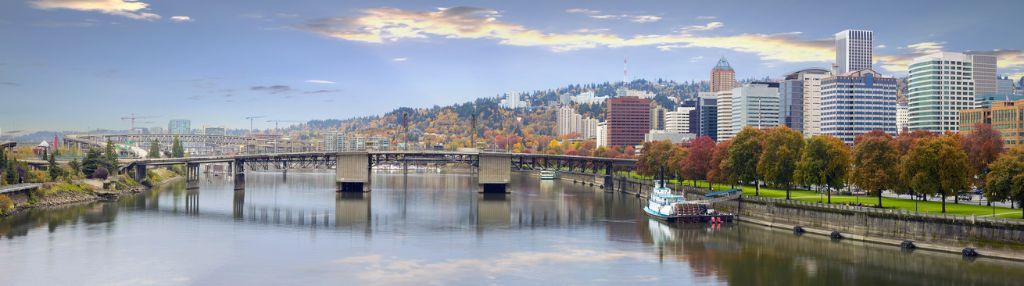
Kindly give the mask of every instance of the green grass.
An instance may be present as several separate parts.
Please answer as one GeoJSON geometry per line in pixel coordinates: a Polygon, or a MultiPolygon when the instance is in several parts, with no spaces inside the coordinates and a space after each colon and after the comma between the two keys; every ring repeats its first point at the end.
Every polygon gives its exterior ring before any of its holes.
{"type": "MultiPolygon", "coordinates": [[[[1003,207],[991,207],[970,202],[963,202],[959,204],[954,204],[952,199],[948,199],[946,205],[946,213],[952,215],[991,217],[994,211],[995,218],[1022,219],[1022,210],[1003,207]]],[[[887,209],[899,209],[915,212],[941,214],[942,202],[924,201],[918,201],[902,198],[894,198],[882,197],[882,206],[887,209]]],[[[866,206],[875,206],[878,201],[877,197],[869,196],[854,196],[833,194],[831,198],[831,204],[861,203],[866,206]]],[[[793,200],[816,203],[820,202],[824,203],[829,199],[825,196],[817,193],[809,190],[791,190],[790,195],[793,200]]],[[[785,199],[786,191],[781,189],[762,187],[759,192],[761,197],[785,199]]],[[[754,186],[736,185],[741,189],[746,197],[752,197],[756,194],[754,186]]],[[[713,190],[725,190],[732,189],[730,185],[714,184],[713,190]]],[[[685,185],[693,185],[693,181],[680,182],[676,180],[669,180],[670,184],[685,185]]],[[[633,178],[646,179],[631,172],[629,173],[620,173],[620,175],[627,175],[633,178]]],[[[697,186],[707,189],[707,181],[697,181],[697,186]]]]}

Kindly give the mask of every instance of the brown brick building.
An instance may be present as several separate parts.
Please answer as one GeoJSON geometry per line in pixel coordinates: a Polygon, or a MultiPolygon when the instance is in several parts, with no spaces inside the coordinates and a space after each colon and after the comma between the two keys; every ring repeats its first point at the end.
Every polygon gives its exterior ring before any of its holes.
{"type": "Polygon", "coordinates": [[[960,111],[960,131],[965,134],[972,132],[975,124],[980,123],[991,124],[992,128],[1000,132],[1004,142],[1005,147],[1010,148],[1018,146],[1024,146],[1024,100],[1012,101],[993,102],[991,108],[964,109],[960,111]]]}
{"type": "Polygon", "coordinates": [[[650,130],[650,101],[648,100],[633,96],[622,96],[608,99],[607,116],[606,115],[608,146],[630,146],[643,144],[645,135],[650,130]]]}

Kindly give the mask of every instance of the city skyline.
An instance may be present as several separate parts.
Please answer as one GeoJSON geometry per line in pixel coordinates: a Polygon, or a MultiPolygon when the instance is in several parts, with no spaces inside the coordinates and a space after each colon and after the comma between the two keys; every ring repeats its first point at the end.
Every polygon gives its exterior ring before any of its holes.
{"type": "MultiPolygon", "coordinates": [[[[906,76],[906,65],[916,56],[935,51],[999,51],[999,75],[1024,75],[1024,60],[1019,40],[996,35],[1013,35],[1015,9],[993,9],[985,5],[952,8],[937,4],[924,14],[899,13],[915,3],[890,3],[891,9],[874,12],[873,7],[840,7],[848,13],[828,13],[840,4],[818,3],[810,8],[765,10],[785,3],[727,3],[714,6],[685,3],[644,2],[632,4],[609,2],[579,2],[537,6],[534,2],[500,3],[418,3],[388,2],[362,3],[305,3],[286,6],[240,2],[194,6],[190,1],[38,0],[0,3],[0,35],[14,44],[0,46],[0,93],[4,101],[27,105],[48,105],[45,114],[29,108],[6,108],[0,118],[0,128],[39,130],[129,129],[128,122],[119,119],[132,113],[159,117],[152,126],[166,126],[167,119],[190,118],[195,126],[211,125],[248,129],[247,116],[264,115],[277,120],[339,119],[378,114],[403,106],[424,107],[454,103],[511,92],[548,89],[573,84],[622,80],[622,59],[629,57],[629,79],[707,80],[707,71],[723,56],[737,70],[736,78],[781,78],[789,72],[812,67],[828,68],[834,60],[834,33],[848,29],[874,30],[874,68],[885,75],[906,76]],[[936,17],[981,11],[990,17],[974,18],[936,17]],[[105,111],[84,117],[78,112],[84,108],[105,111]]],[[[256,122],[256,128],[273,128],[272,123],[256,122]]]]}

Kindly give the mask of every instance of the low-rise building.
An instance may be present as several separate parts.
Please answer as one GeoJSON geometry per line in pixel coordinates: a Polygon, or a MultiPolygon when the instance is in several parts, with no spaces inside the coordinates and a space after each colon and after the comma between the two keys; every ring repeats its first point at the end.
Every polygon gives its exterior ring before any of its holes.
{"type": "Polygon", "coordinates": [[[960,129],[961,133],[968,134],[974,130],[976,124],[991,124],[993,129],[1000,132],[1004,142],[1004,147],[1010,148],[1024,146],[1024,100],[1016,101],[1003,101],[993,102],[990,108],[984,108],[966,109],[960,111],[960,129]]]}

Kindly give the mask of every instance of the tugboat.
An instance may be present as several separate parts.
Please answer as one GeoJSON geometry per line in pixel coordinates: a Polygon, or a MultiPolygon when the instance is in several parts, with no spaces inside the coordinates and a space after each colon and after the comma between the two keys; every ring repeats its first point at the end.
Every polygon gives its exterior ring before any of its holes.
{"type": "Polygon", "coordinates": [[[739,190],[731,190],[727,191],[710,193],[706,195],[707,200],[698,200],[692,201],[686,200],[684,194],[675,194],[671,189],[666,187],[664,180],[656,180],[654,188],[648,197],[648,203],[644,210],[648,216],[666,222],[695,223],[720,223],[725,222],[732,223],[734,216],[733,214],[720,213],[710,207],[712,202],[733,199],[739,196],[739,190]]]}

